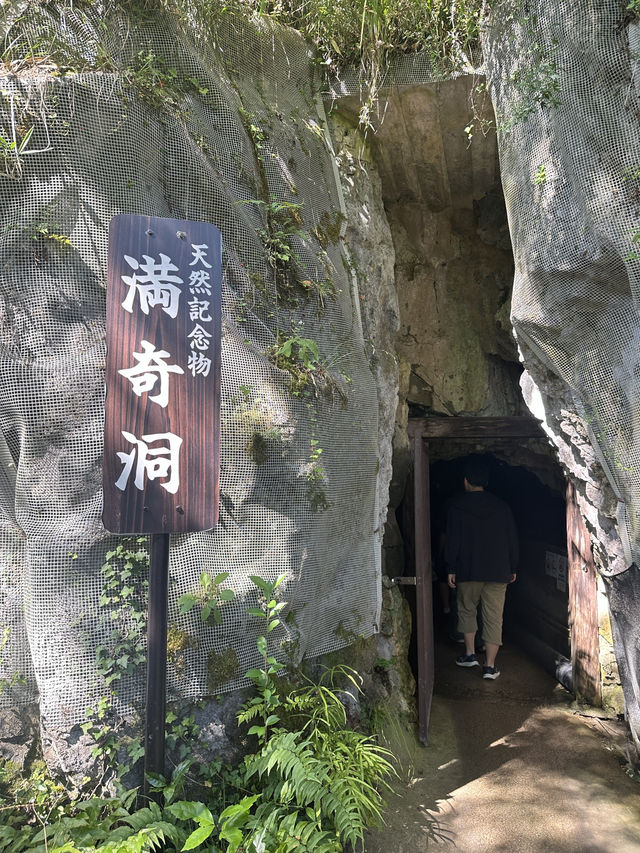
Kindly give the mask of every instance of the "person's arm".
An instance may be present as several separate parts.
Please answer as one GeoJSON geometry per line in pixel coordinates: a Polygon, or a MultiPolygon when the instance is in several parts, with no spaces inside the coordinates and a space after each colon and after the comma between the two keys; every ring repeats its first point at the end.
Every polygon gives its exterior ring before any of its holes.
{"type": "Polygon", "coordinates": [[[454,590],[456,586],[456,570],[460,541],[458,526],[458,519],[454,508],[450,508],[447,518],[446,530],[444,548],[444,557],[448,575],[448,586],[454,590]]]}

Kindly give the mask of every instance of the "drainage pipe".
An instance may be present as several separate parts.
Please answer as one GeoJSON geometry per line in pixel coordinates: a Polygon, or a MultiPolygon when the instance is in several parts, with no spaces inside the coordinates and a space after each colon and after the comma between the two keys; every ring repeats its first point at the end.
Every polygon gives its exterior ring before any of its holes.
{"type": "Polygon", "coordinates": [[[522,647],[550,674],[564,687],[573,694],[573,673],[572,664],[570,660],[521,626],[510,626],[508,631],[509,635],[516,643],[522,647]]]}

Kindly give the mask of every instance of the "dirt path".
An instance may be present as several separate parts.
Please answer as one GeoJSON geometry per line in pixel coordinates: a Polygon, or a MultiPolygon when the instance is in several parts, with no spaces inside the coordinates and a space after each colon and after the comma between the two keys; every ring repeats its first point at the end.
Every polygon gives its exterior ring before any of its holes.
{"type": "Polygon", "coordinates": [[[421,853],[426,850],[453,851],[460,853],[606,853],[640,853],[640,784],[626,774],[621,724],[581,716],[571,706],[571,697],[549,676],[508,645],[502,649],[498,661],[502,674],[495,682],[481,679],[480,668],[462,669],[453,664],[460,647],[447,645],[437,648],[436,665],[437,680],[431,720],[430,741],[426,747],[405,741],[401,750],[402,778],[397,787],[397,796],[389,797],[385,828],[369,835],[365,853],[421,853]]]}

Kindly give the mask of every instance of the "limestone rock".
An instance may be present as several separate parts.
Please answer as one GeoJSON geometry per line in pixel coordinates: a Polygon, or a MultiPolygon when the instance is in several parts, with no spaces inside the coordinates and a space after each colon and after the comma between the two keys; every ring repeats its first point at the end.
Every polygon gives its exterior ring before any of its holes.
{"type": "MultiPolygon", "coordinates": [[[[511,14],[513,6],[501,0],[491,6],[489,23],[484,32],[484,49],[490,91],[498,122],[502,179],[516,267],[512,301],[512,319],[527,372],[524,389],[533,411],[542,415],[563,466],[576,484],[579,505],[590,534],[596,563],[605,580],[613,619],[613,639],[625,693],[626,711],[637,747],[640,742],[640,697],[637,686],[639,629],[636,617],[640,592],[637,565],[640,561],[640,445],[637,432],[637,405],[640,392],[638,288],[640,270],[634,244],[638,218],[638,170],[633,168],[640,139],[636,110],[639,59],[635,16],[613,1],[597,4],[589,15],[567,3],[548,4],[540,0],[528,4],[527,14],[511,14]]],[[[607,647],[602,655],[608,675],[615,678],[607,647]]]]}
{"type": "Polygon", "coordinates": [[[345,226],[344,236],[349,265],[357,287],[357,301],[362,322],[362,331],[378,394],[378,435],[380,464],[378,472],[379,532],[384,527],[389,501],[389,486],[392,476],[392,446],[398,397],[398,369],[395,343],[399,325],[398,301],[394,275],[395,251],[383,204],[381,183],[369,144],[348,118],[335,111],[330,116],[329,123],[345,204],[345,226]]]}

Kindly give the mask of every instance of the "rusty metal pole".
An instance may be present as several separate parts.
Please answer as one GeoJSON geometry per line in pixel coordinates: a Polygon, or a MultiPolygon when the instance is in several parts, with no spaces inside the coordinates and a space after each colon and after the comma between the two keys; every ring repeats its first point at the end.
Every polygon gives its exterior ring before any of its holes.
{"type": "Polygon", "coordinates": [[[150,555],[148,619],[147,634],[148,647],[147,654],[146,711],[144,776],[143,790],[144,796],[149,798],[147,772],[164,775],[165,767],[166,666],[167,652],[167,620],[169,547],[170,535],[166,533],[151,534],[150,555]]]}

